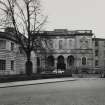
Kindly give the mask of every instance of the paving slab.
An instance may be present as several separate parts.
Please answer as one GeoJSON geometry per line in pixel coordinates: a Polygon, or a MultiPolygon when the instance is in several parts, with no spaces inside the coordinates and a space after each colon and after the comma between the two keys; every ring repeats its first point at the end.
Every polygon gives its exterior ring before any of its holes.
{"type": "Polygon", "coordinates": [[[21,86],[33,85],[42,84],[52,83],[61,82],[70,81],[74,81],[78,79],[76,78],[55,78],[51,79],[46,79],[34,80],[24,81],[12,82],[4,83],[0,83],[0,88],[14,87],[21,86]]]}

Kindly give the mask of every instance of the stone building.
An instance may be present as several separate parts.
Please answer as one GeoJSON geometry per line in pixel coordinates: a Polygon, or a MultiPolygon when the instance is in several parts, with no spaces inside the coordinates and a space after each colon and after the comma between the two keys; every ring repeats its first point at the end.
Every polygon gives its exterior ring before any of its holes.
{"type": "Polygon", "coordinates": [[[93,60],[94,58],[93,62],[95,63],[93,63],[95,68],[98,68],[105,69],[105,39],[101,38],[94,38],[92,39],[93,43],[93,47],[94,55],[93,60]]]}
{"type": "Polygon", "coordinates": [[[94,38],[92,31],[93,30],[81,30],[69,31],[65,29],[56,29],[53,31],[47,31],[45,32],[47,33],[40,37],[42,37],[47,40],[47,47],[45,44],[45,49],[46,47],[47,51],[46,53],[42,51],[38,53],[37,62],[38,60],[37,67],[40,67],[45,70],[47,67],[55,69],[71,70],[72,72],[77,70],[78,68],[78,72],[85,71],[83,72],[93,73],[95,69],[97,69],[101,70],[105,68],[105,39],[98,38],[94,38]],[[41,56],[42,55],[44,56],[41,56]]]}
{"type": "Polygon", "coordinates": [[[76,70],[77,68],[81,70],[82,69],[92,69],[94,65],[93,62],[93,49],[92,36],[93,34],[91,30],[83,30],[69,31],[65,29],[56,29],[53,31],[47,31],[45,35],[41,36],[45,39],[47,39],[47,44],[46,49],[47,47],[47,52],[42,52],[41,51],[39,55],[44,55],[41,59],[41,57],[38,58],[38,63],[40,58],[40,66],[42,66],[43,65],[46,69],[46,66],[51,67],[53,67],[55,69],[71,70],[76,70]],[[43,54],[45,53],[45,55],[43,54]]]}
{"type": "MultiPolygon", "coordinates": [[[[53,31],[46,31],[41,33],[40,36],[43,40],[42,39],[43,47],[45,49],[38,49],[37,52],[32,50],[31,57],[33,64],[33,73],[43,72],[45,71],[50,72],[58,70],[76,72],[85,72],[92,73],[96,68],[100,69],[104,69],[105,67],[105,39],[97,38],[94,37],[92,31],[93,30],[81,30],[69,31],[66,29],[56,29],[53,31]]],[[[25,72],[25,65],[26,57],[24,52],[20,45],[16,43],[13,37],[11,36],[6,32],[0,32],[0,75],[20,74],[24,74],[25,72]]]]}
{"type": "MultiPolygon", "coordinates": [[[[7,75],[20,74],[24,74],[25,72],[25,68],[26,56],[23,50],[19,44],[17,44],[15,40],[9,33],[5,32],[0,32],[0,75],[7,75]]],[[[36,58],[34,57],[36,57],[34,52],[32,52],[31,57],[32,61],[34,65],[33,66],[33,67],[34,72],[33,70],[34,74],[36,69],[35,63],[36,65],[36,60],[35,62],[36,58]]]]}

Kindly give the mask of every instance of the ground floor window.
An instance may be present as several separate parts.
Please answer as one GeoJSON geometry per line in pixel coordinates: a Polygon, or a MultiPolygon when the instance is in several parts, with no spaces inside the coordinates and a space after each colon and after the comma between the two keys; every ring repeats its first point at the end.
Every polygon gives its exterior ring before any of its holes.
{"type": "Polygon", "coordinates": [[[0,70],[5,70],[6,68],[6,60],[0,60],[0,70]]]}
{"type": "Polygon", "coordinates": [[[14,60],[11,60],[11,69],[13,72],[14,68],[14,60]]]}

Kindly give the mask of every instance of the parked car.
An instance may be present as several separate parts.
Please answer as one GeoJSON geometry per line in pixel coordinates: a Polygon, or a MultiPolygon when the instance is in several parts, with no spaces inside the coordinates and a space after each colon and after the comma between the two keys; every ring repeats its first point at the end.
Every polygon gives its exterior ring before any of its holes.
{"type": "Polygon", "coordinates": [[[58,74],[56,73],[60,74],[64,73],[64,70],[58,69],[56,69],[52,72],[54,73],[58,74]]]}
{"type": "Polygon", "coordinates": [[[105,71],[104,69],[101,73],[101,78],[105,78],[105,71]]]}

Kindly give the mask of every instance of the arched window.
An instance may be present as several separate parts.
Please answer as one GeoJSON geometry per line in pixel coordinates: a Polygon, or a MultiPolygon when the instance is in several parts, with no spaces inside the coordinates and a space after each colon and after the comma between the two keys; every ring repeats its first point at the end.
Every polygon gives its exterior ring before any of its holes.
{"type": "Polygon", "coordinates": [[[59,64],[63,64],[64,62],[64,58],[61,54],[60,56],[58,56],[57,60],[59,64]]]}
{"type": "Polygon", "coordinates": [[[67,62],[69,66],[74,64],[74,56],[70,55],[69,57],[68,55],[67,62]]]}
{"type": "Polygon", "coordinates": [[[61,55],[59,57],[58,55],[57,62],[57,69],[61,69],[65,70],[66,69],[66,65],[64,61],[64,57],[61,55]]]}
{"type": "Polygon", "coordinates": [[[82,65],[86,65],[86,57],[82,57],[82,65]]]}

